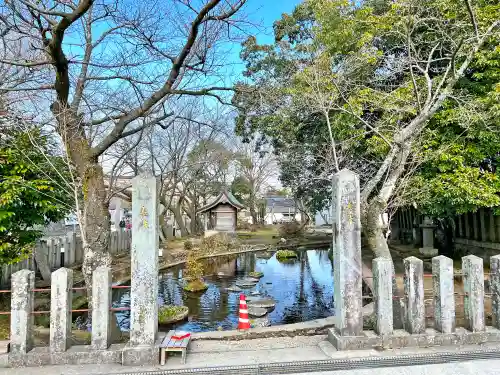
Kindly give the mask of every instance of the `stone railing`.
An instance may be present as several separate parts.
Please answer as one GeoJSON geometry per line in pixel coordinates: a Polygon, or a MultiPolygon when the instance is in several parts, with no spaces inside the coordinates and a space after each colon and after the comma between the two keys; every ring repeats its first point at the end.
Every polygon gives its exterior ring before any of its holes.
{"type": "Polygon", "coordinates": [[[485,316],[485,299],[483,259],[473,255],[462,257],[462,269],[465,327],[456,327],[456,314],[453,260],[444,256],[432,257],[432,275],[434,314],[434,328],[426,328],[426,322],[424,296],[424,284],[423,261],[415,257],[404,258],[404,293],[402,300],[404,330],[395,330],[393,324],[394,318],[393,301],[399,297],[393,296],[393,268],[391,260],[384,258],[377,258],[373,260],[374,304],[375,324],[374,331],[362,331],[353,335],[342,335],[334,329],[330,330],[329,336],[330,340],[338,350],[357,349],[370,349],[376,346],[387,348],[412,347],[440,345],[454,345],[475,344],[500,341],[500,255],[491,256],[490,281],[493,326],[487,326],[485,316]]]}
{"type": "Polygon", "coordinates": [[[61,268],[51,273],[50,343],[48,347],[34,347],[34,322],[33,315],[35,284],[35,272],[27,269],[20,270],[12,275],[11,318],[9,363],[11,367],[65,364],[118,363],[129,365],[158,365],[158,347],[162,338],[158,331],[158,204],[158,180],[153,177],[135,177],[133,181],[132,204],[132,215],[133,221],[131,241],[131,276],[130,341],[125,344],[111,344],[112,315],[111,317],[112,276],[110,268],[100,267],[94,270],[92,284],[92,321],[91,346],[80,345],[72,347],[72,317],[73,271],[67,268],[61,268]]]}
{"type": "Polygon", "coordinates": [[[415,257],[404,258],[404,295],[401,304],[393,294],[395,279],[393,272],[393,265],[390,259],[378,258],[373,260],[375,331],[363,331],[362,263],[361,252],[361,201],[359,183],[359,177],[351,171],[345,169],[334,175],[332,187],[332,202],[334,277],[335,285],[336,328],[329,330],[329,339],[337,349],[358,349],[378,347],[388,348],[396,348],[408,346],[424,346],[480,343],[500,340],[500,255],[491,256],[490,273],[493,325],[489,327],[485,325],[483,259],[473,255],[462,257],[462,267],[464,290],[465,328],[456,328],[453,261],[447,257],[439,256],[432,258],[435,329],[426,329],[425,314],[423,261],[415,257]],[[399,329],[401,305],[404,311],[403,329],[399,329]]]}

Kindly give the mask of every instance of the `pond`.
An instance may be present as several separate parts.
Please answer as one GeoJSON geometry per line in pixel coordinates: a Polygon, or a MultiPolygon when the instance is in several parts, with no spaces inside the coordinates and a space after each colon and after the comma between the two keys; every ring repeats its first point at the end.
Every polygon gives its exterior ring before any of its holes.
{"type": "MultiPolygon", "coordinates": [[[[176,324],[175,328],[195,332],[236,329],[238,324],[239,297],[241,292],[232,292],[225,290],[254,271],[262,272],[264,276],[251,288],[242,288],[242,292],[247,296],[258,295],[267,299],[272,298],[276,303],[275,308],[263,318],[250,319],[255,322],[259,321],[263,325],[275,325],[293,323],[328,317],[334,315],[333,294],[333,273],[327,250],[299,250],[297,259],[283,263],[277,260],[274,253],[246,253],[231,257],[213,258],[205,263],[205,280],[209,287],[203,294],[192,294],[182,290],[182,267],[174,267],[160,274],[159,289],[159,304],[186,305],[189,309],[188,320],[176,324]]],[[[114,290],[114,307],[128,307],[130,303],[130,295],[127,289],[114,290]]],[[[122,330],[128,331],[130,311],[121,311],[116,313],[118,322],[122,330]]],[[[173,328],[172,326],[164,326],[161,330],[173,328]]]]}

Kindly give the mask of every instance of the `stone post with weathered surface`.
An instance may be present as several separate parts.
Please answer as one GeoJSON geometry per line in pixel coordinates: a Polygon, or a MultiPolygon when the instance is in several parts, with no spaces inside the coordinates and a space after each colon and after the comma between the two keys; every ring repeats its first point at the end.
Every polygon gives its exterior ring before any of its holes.
{"type": "Polygon", "coordinates": [[[405,314],[405,327],[406,331],[412,334],[417,334],[425,332],[425,310],[424,299],[423,276],[423,261],[413,256],[404,259],[404,268],[405,272],[404,277],[404,296],[406,309],[405,314]]]}
{"type": "Polygon", "coordinates": [[[33,347],[33,340],[34,318],[32,313],[34,305],[34,294],[33,290],[35,286],[35,272],[28,270],[20,270],[12,275],[11,284],[11,311],[10,334],[10,352],[13,354],[24,354],[30,351],[33,347]]]}
{"type": "Polygon", "coordinates": [[[493,326],[498,329],[500,329],[500,255],[490,257],[490,278],[492,306],[492,314],[493,326]]]}
{"type": "Polygon", "coordinates": [[[61,268],[51,274],[51,299],[50,322],[50,351],[55,353],[64,352],[71,347],[72,311],[72,300],[73,272],[71,269],[61,268]]]}
{"type": "Polygon", "coordinates": [[[386,258],[377,258],[373,260],[374,301],[374,306],[376,322],[375,328],[376,333],[380,335],[387,335],[393,333],[393,295],[392,290],[393,268],[391,260],[386,258]]]}
{"type": "Polygon", "coordinates": [[[361,242],[360,203],[359,176],[348,169],[344,169],[333,176],[332,208],[334,259],[334,293],[335,311],[337,319],[336,330],[340,336],[357,336],[361,335],[363,328],[362,303],[362,275],[361,242]]]}
{"type": "Polygon", "coordinates": [[[462,266],[464,290],[465,295],[464,298],[465,328],[473,332],[485,331],[484,297],[484,280],[483,259],[474,255],[469,255],[462,258],[462,266]]]}
{"type": "Polygon", "coordinates": [[[434,318],[436,330],[443,333],[453,333],[455,330],[455,309],[454,286],[453,263],[452,259],[444,256],[437,256],[432,259],[433,295],[434,293],[434,318]]]}
{"type": "Polygon", "coordinates": [[[159,182],[157,178],[146,176],[137,176],[132,181],[132,237],[131,260],[131,294],[130,345],[154,345],[158,330],[158,264],[159,242],[158,198],[159,182]]]}
{"type": "Polygon", "coordinates": [[[112,304],[112,273],[110,267],[100,266],[93,273],[92,281],[93,285],[92,304],[92,325],[91,348],[98,350],[106,350],[111,344],[112,320],[112,312],[110,311],[112,304]]]}

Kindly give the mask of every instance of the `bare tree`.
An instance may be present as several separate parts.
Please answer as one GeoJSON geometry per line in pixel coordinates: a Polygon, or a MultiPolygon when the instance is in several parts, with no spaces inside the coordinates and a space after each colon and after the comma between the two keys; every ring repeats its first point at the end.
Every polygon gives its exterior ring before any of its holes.
{"type": "Polygon", "coordinates": [[[259,196],[263,193],[263,190],[267,185],[269,181],[273,176],[277,177],[278,173],[276,162],[273,154],[270,149],[264,149],[257,144],[257,138],[253,138],[249,143],[240,143],[236,155],[236,168],[237,172],[245,181],[248,184],[249,196],[246,202],[249,208],[253,223],[257,224],[258,220],[257,215],[257,205],[259,196]]]}
{"type": "Polygon", "coordinates": [[[234,26],[238,21],[235,17],[246,0],[207,0],[196,2],[184,0],[130,2],[125,0],[95,1],[91,0],[45,1],[11,0],[1,5],[2,24],[2,44],[15,56],[2,58],[1,63],[29,71],[36,69],[44,80],[34,84],[30,81],[15,88],[35,105],[43,105],[35,110],[48,115],[50,113],[83,189],[84,196],[83,219],[85,256],[82,268],[90,294],[91,275],[96,266],[112,264],[108,250],[109,238],[109,216],[103,169],[98,160],[110,147],[121,139],[139,133],[144,129],[155,126],[168,127],[169,121],[179,115],[172,110],[172,100],[181,95],[208,96],[225,103],[225,88],[213,83],[218,80],[204,78],[215,73],[221,63],[220,53],[225,41],[234,41],[234,26]]]}

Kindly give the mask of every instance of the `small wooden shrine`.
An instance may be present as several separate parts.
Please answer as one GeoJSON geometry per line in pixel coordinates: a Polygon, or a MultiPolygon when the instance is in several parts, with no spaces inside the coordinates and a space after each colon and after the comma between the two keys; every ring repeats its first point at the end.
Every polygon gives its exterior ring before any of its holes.
{"type": "Polygon", "coordinates": [[[237,211],[245,207],[243,206],[230,191],[225,190],[219,194],[212,202],[198,210],[198,214],[203,214],[204,218],[204,224],[205,230],[216,230],[216,231],[233,233],[236,231],[237,221],[237,211]]]}

